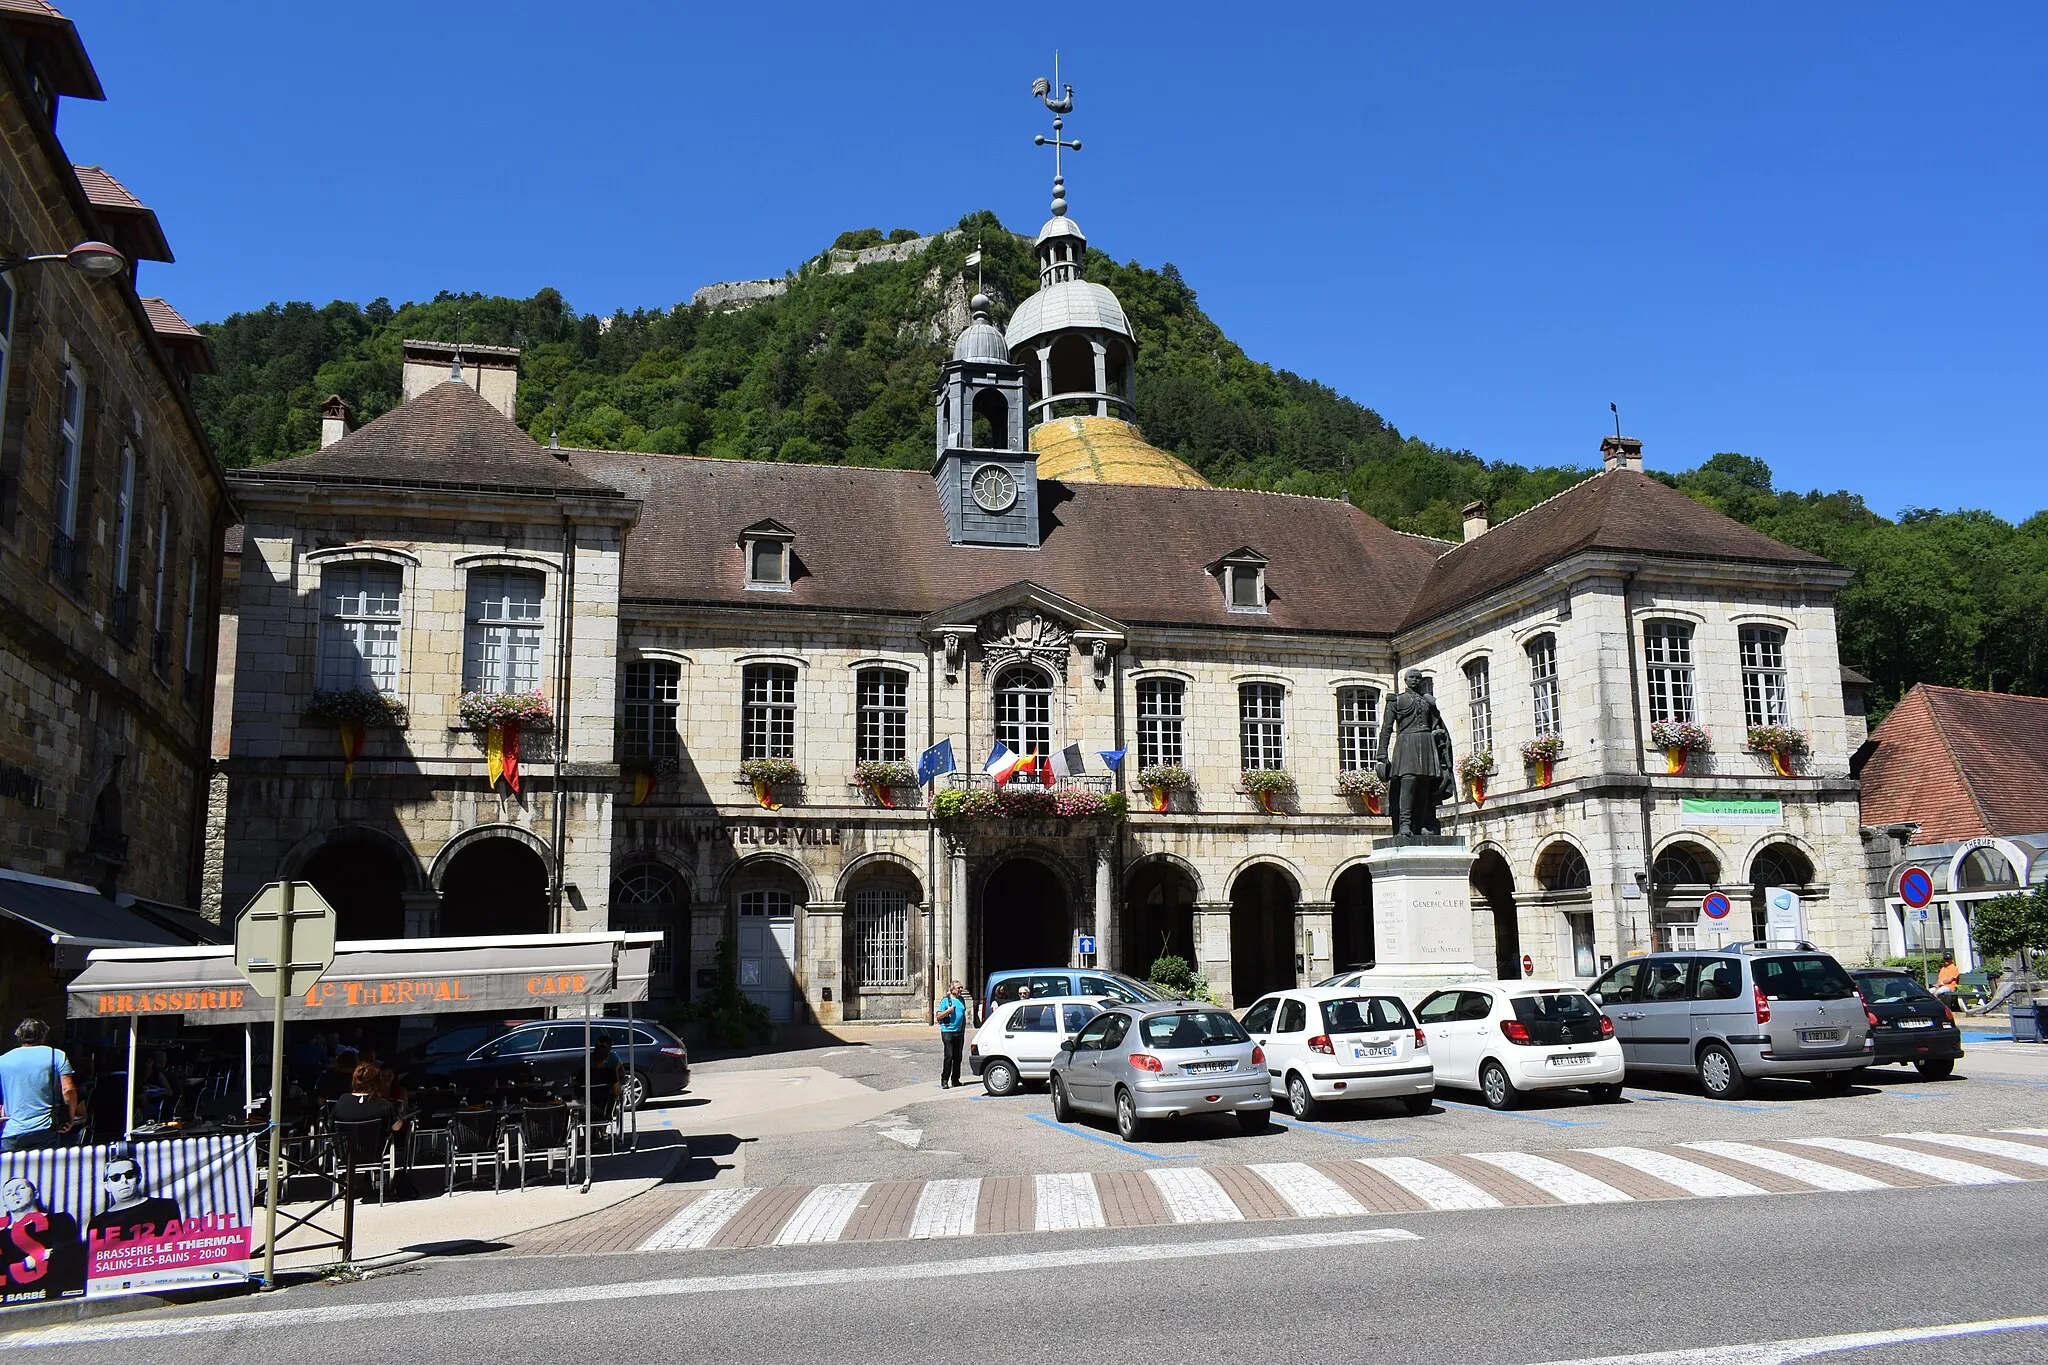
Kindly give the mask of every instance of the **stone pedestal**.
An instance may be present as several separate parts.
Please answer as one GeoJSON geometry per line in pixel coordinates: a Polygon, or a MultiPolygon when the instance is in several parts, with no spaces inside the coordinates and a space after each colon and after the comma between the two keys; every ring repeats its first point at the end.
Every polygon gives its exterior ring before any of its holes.
{"type": "Polygon", "coordinates": [[[1470,875],[1475,858],[1461,839],[1448,836],[1410,836],[1378,839],[1366,861],[1371,873],[1376,962],[1364,984],[1398,994],[1412,1005],[1432,991],[1456,983],[1492,979],[1493,975],[1475,962],[1470,875]]]}

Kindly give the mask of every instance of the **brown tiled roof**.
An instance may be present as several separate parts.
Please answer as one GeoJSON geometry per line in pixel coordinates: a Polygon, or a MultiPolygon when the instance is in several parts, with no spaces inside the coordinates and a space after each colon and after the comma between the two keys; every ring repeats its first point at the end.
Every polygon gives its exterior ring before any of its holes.
{"type": "Polygon", "coordinates": [[[73,22],[45,0],[0,0],[0,28],[36,48],[51,88],[60,96],[100,100],[106,96],[73,22]]]}
{"type": "Polygon", "coordinates": [[[580,450],[570,456],[577,467],[643,501],[642,517],[627,542],[621,593],[627,598],[923,614],[1026,579],[1121,621],[1389,634],[1435,556],[1427,544],[1395,533],[1357,509],[1339,501],[1235,490],[1041,482],[1043,548],[1025,551],[951,545],[931,475],[915,471],[787,464],[580,450]],[[766,517],[792,528],[798,576],[787,594],[746,590],[738,533],[766,517]],[[1271,559],[1269,614],[1249,616],[1227,612],[1217,580],[1202,567],[1245,544],[1271,559]]]}
{"type": "Polygon", "coordinates": [[[1769,538],[1636,470],[1614,469],[1601,472],[1441,555],[1403,622],[1416,625],[1539,572],[1582,550],[1612,550],[1662,557],[1825,566],[1828,560],[1769,538]]]}
{"type": "Polygon", "coordinates": [[[535,492],[570,492],[615,498],[617,490],[575,469],[546,450],[466,384],[443,381],[317,452],[237,472],[237,479],[309,481],[363,485],[535,492]]]}
{"type": "Polygon", "coordinates": [[[204,336],[186,320],[165,299],[158,297],[143,297],[141,301],[149,317],[153,329],[159,336],[188,338],[204,341],[204,336]]]}
{"type": "Polygon", "coordinates": [[[156,214],[101,166],[73,166],[78,180],[115,246],[134,259],[169,262],[174,259],[156,214]]]}
{"type": "Polygon", "coordinates": [[[1982,692],[1920,684],[1912,688],[1874,733],[1875,750],[1862,769],[1861,819],[1866,826],[1913,822],[1921,826],[1914,843],[1935,844],[1985,837],[2048,832],[2048,698],[1982,692]]]}

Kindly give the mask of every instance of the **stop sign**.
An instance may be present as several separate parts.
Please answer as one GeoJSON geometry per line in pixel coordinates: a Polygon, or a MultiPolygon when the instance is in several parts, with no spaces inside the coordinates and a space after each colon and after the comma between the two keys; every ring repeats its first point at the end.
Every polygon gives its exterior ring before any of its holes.
{"type": "Polygon", "coordinates": [[[1525,978],[1533,974],[1533,959],[1531,955],[1525,954],[1520,961],[1525,978]]]}

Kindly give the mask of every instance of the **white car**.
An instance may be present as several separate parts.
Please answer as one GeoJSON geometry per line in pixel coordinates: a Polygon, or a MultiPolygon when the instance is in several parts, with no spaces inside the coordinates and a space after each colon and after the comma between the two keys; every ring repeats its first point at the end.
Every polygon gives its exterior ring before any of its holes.
{"type": "Polygon", "coordinates": [[[1063,1042],[1072,1037],[1109,1002],[1083,997],[1058,997],[1043,999],[1037,997],[997,1005],[970,1041],[967,1060],[972,1073],[982,1079],[987,1094],[998,1096],[1013,1094],[1025,1081],[1040,1082],[1047,1080],[1053,1058],[1063,1042]]]}
{"type": "Polygon", "coordinates": [[[1415,1013],[1428,1039],[1439,1082],[1477,1089],[1490,1108],[1513,1109],[1525,1090],[1582,1086],[1598,1100],[1612,1101],[1620,1097],[1626,1065],[1612,1024],[1582,988],[1572,983],[1522,980],[1464,985],[1434,992],[1420,1003],[1415,1013]]]}
{"type": "Polygon", "coordinates": [[[1429,1042],[1402,1000],[1391,994],[1366,994],[1352,988],[1308,988],[1273,993],[1258,1000],[1242,1015],[1242,1025],[1264,1051],[1273,1097],[1300,1120],[1312,1119],[1322,1102],[1380,1098],[1401,1100],[1411,1113],[1426,1113],[1431,1106],[1436,1079],[1429,1042]]]}

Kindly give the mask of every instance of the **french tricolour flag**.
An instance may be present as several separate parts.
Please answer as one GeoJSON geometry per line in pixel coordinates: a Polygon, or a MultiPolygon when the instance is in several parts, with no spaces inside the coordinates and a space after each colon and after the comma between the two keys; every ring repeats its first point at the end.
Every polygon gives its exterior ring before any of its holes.
{"type": "Polygon", "coordinates": [[[1002,785],[1015,776],[1020,766],[1026,760],[998,741],[983,770],[998,785],[1002,785]]]}

